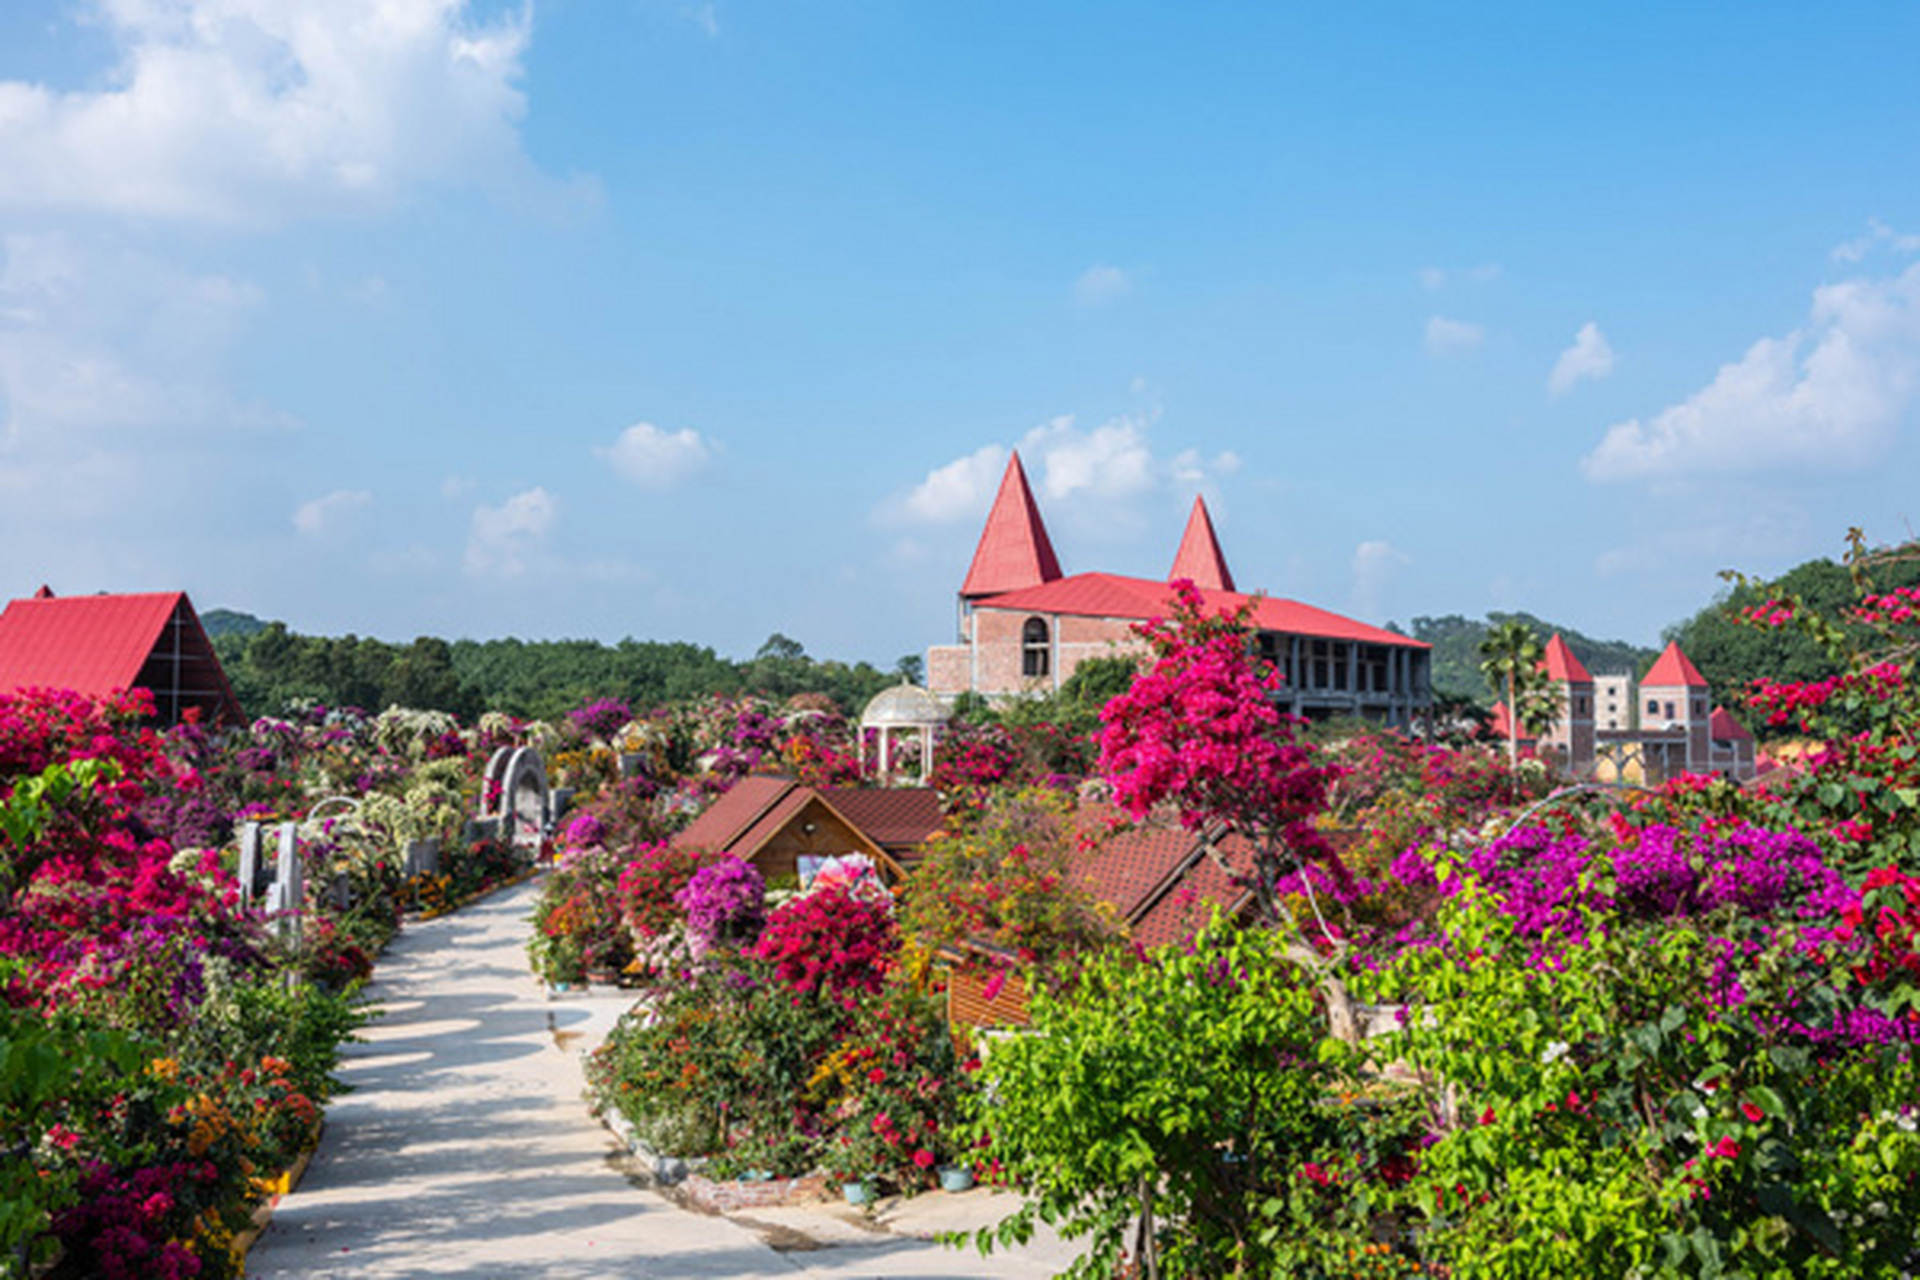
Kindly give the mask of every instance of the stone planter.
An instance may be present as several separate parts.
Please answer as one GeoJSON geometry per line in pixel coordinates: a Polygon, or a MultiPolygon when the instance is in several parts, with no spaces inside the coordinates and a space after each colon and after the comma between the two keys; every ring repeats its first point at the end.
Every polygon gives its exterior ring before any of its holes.
{"type": "Polygon", "coordinates": [[[440,837],[430,837],[424,839],[410,840],[405,844],[403,868],[405,875],[410,878],[416,875],[434,875],[438,873],[441,849],[440,837]]]}
{"type": "Polygon", "coordinates": [[[942,1191],[953,1193],[963,1192],[972,1189],[975,1184],[975,1176],[971,1167],[959,1166],[942,1166],[938,1171],[939,1184],[942,1191]]]}

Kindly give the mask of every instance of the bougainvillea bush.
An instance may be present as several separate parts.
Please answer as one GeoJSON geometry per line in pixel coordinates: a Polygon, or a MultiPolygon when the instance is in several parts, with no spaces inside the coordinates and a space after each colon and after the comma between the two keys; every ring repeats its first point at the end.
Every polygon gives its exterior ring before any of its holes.
{"type": "Polygon", "coordinates": [[[229,864],[218,850],[179,844],[187,825],[156,820],[217,792],[218,760],[193,727],[167,738],[146,726],[152,707],[142,694],[96,701],[62,694],[0,696],[0,990],[5,1022],[0,1028],[0,1142],[10,1153],[0,1185],[0,1251],[52,1276],[231,1276],[230,1234],[264,1192],[262,1181],[312,1139],[339,1050],[358,1019],[344,993],[298,980],[308,953],[289,946],[243,905],[229,864]]]}

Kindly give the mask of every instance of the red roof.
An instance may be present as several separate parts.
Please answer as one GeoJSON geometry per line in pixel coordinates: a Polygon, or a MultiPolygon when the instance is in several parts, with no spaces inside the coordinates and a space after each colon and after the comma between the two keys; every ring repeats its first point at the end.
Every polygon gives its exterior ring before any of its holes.
{"type": "MultiPolygon", "coordinates": [[[[1494,736],[1503,741],[1510,737],[1509,713],[1504,701],[1496,701],[1493,705],[1489,730],[1494,736]]],[[[1515,741],[1529,744],[1535,740],[1534,735],[1522,725],[1515,741]]]]}
{"type": "MultiPolygon", "coordinates": [[[[63,689],[95,698],[145,685],[161,696],[171,689],[156,688],[158,671],[141,679],[150,659],[175,660],[174,651],[156,655],[170,626],[178,622],[178,669],[192,687],[181,688],[181,703],[200,706],[209,718],[242,719],[242,713],[188,597],[182,592],[56,597],[44,586],[32,598],[12,600],[0,614],[0,690],[63,689]]],[[[177,718],[177,708],[160,707],[164,718],[177,718]]]]}
{"type": "Polygon", "coordinates": [[[1640,687],[1673,687],[1680,686],[1706,688],[1709,683],[1694,666],[1679,647],[1677,641],[1671,641],[1640,682],[1640,687]]]}
{"type": "Polygon", "coordinates": [[[674,846],[750,858],[814,803],[822,804],[877,848],[908,863],[919,845],[944,824],[936,792],[927,788],[811,788],[788,776],[750,775],[740,779],[671,840],[674,846]]]}
{"type": "Polygon", "coordinates": [[[1012,455],[959,594],[970,599],[1055,581],[1063,576],[1016,450],[1012,455]]]}
{"type": "Polygon", "coordinates": [[[937,791],[924,787],[872,788],[822,787],[819,792],[829,805],[851,824],[889,852],[906,852],[915,848],[945,825],[937,791]]]}
{"type": "Polygon", "coordinates": [[[679,848],[728,852],[757,821],[789,795],[798,785],[794,779],[761,775],[750,775],[738,780],[687,827],[673,837],[672,844],[679,848]]]}
{"type": "Polygon", "coordinates": [[[1220,547],[1203,497],[1196,495],[1191,514],[1169,575],[1169,582],[1186,578],[1202,589],[1232,592],[1236,588],[1220,547]]]}
{"type": "MultiPolygon", "coordinates": [[[[1096,900],[1110,905],[1136,942],[1151,947],[1182,941],[1206,924],[1216,906],[1230,914],[1244,902],[1249,892],[1233,878],[1251,869],[1251,849],[1241,837],[1229,836],[1218,845],[1232,870],[1225,868],[1208,852],[1199,833],[1170,825],[1127,826],[1104,838],[1084,857],[1079,869],[1082,883],[1096,900]]],[[[1096,833],[1120,816],[1120,810],[1106,805],[1083,805],[1076,819],[1082,833],[1096,833]]]]}
{"type": "MultiPolygon", "coordinates": [[[[1145,620],[1166,615],[1172,598],[1168,582],[1103,573],[1085,573],[1027,588],[993,595],[975,602],[975,607],[1038,613],[1145,620]]],[[[1208,611],[1231,611],[1253,600],[1252,624],[1259,630],[1426,650],[1432,647],[1424,642],[1295,601],[1247,595],[1230,591],[1201,589],[1201,594],[1208,611]]]]}
{"type": "Polygon", "coordinates": [[[1716,740],[1729,741],[1750,740],[1752,736],[1739,722],[1736,718],[1723,707],[1715,706],[1709,720],[1709,737],[1716,740]]]}
{"type": "Polygon", "coordinates": [[[1593,678],[1588,670],[1573,653],[1560,634],[1556,632],[1546,645],[1543,666],[1549,677],[1557,681],[1572,683],[1592,683],[1593,678]]]}

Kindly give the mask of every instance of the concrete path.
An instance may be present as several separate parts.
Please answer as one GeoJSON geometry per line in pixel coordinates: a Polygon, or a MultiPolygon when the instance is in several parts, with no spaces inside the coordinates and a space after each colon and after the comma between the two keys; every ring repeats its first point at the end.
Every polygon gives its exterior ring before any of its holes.
{"type": "Polygon", "coordinates": [[[248,1261],[251,1277],[448,1277],[693,1280],[708,1277],[850,1280],[855,1277],[1038,1278],[1064,1270],[1073,1252],[1050,1239],[1016,1255],[981,1256],[883,1229],[919,1234],[993,1221],[1003,1205],[979,1190],[959,1196],[928,1195],[887,1207],[875,1222],[841,1206],[769,1212],[765,1235],[740,1222],[689,1212],[628,1181],[626,1152],[588,1113],[582,1097],[581,1053],[596,1044],[620,1007],[610,995],[552,1003],[529,972],[524,951],[536,881],[439,920],[409,925],[384,956],[370,996],[385,1012],[349,1050],[341,1075],[353,1088],[330,1107],[326,1132],[301,1187],[282,1201],[248,1261]]]}

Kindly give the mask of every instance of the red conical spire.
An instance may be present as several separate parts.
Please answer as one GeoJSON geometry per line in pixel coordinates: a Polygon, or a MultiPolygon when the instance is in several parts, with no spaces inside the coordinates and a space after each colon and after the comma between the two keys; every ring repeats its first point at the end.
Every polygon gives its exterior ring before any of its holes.
{"type": "Polygon", "coordinates": [[[1201,590],[1236,591],[1233,578],[1222,553],[1203,497],[1197,495],[1168,580],[1190,579],[1201,590]]]}
{"type": "Polygon", "coordinates": [[[963,598],[974,599],[1051,582],[1063,576],[1016,450],[1011,456],[960,593],[963,598]]]}
{"type": "Polygon", "coordinates": [[[1571,650],[1560,633],[1556,632],[1547,644],[1541,665],[1551,679],[1565,683],[1592,683],[1593,679],[1589,671],[1571,650]]]}
{"type": "Polygon", "coordinates": [[[1641,687],[1708,687],[1709,683],[1679,647],[1677,641],[1671,641],[1652,667],[1640,681],[1641,687]]]}

